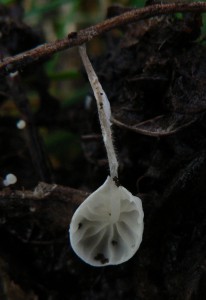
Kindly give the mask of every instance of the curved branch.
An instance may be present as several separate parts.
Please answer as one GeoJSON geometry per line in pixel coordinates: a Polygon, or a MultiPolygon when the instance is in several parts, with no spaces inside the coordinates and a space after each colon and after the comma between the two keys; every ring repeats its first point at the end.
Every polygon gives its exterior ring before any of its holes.
{"type": "Polygon", "coordinates": [[[60,201],[60,200],[64,202],[70,203],[71,206],[76,206],[80,205],[89,194],[88,192],[83,191],[55,184],[49,184],[44,182],[40,182],[35,188],[34,191],[26,190],[14,190],[9,188],[5,188],[0,191],[0,211],[2,212],[4,206],[6,202],[11,201],[19,201],[19,204],[22,200],[24,202],[30,200],[34,201],[38,201],[42,200],[49,199],[51,200],[56,199],[56,201],[60,201]]]}
{"type": "Polygon", "coordinates": [[[95,25],[79,31],[70,33],[66,38],[49,43],[44,44],[37,47],[33,49],[19,54],[13,57],[9,57],[3,60],[3,61],[0,65],[0,74],[5,75],[23,68],[29,64],[37,61],[48,56],[69,48],[80,45],[92,39],[97,36],[110,30],[114,28],[144,19],[153,17],[159,15],[169,14],[179,12],[206,12],[206,2],[195,2],[193,3],[184,3],[158,4],[150,6],[145,7],[140,9],[133,9],[126,12],[120,15],[106,20],[95,25]]]}
{"type": "MultiPolygon", "coordinates": [[[[88,197],[89,193],[71,188],[55,184],[48,184],[41,181],[33,191],[27,190],[13,190],[9,188],[4,188],[0,193],[0,229],[6,226],[12,220],[18,220],[18,218],[27,217],[28,219],[32,216],[34,216],[41,219],[41,216],[53,225],[51,226],[56,226],[56,230],[61,226],[67,227],[74,212],[79,205],[88,197]]],[[[48,230],[45,227],[44,230],[48,230]]],[[[42,222],[40,219],[40,223],[42,222]]]]}

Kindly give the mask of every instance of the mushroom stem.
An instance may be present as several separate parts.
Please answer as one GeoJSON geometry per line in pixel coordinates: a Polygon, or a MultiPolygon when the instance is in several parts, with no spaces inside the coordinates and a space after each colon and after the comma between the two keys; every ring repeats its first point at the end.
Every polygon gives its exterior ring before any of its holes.
{"type": "Polygon", "coordinates": [[[99,117],[102,133],[105,146],[107,154],[110,172],[110,175],[112,179],[118,178],[118,162],[116,156],[112,139],[111,120],[111,110],[109,101],[100,83],[96,74],[88,57],[86,52],[86,48],[85,44],[79,47],[79,52],[85,68],[96,99],[99,117]]]}

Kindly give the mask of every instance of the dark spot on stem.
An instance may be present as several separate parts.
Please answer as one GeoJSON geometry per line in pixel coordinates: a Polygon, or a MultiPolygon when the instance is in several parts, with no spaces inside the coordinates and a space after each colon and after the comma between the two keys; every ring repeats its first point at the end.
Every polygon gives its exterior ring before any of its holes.
{"type": "Polygon", "coordinates": [[[112,240],[111,242],[113,246],[117,246],[118,242],[116,240],[112,240]]]}
{"type": "Polygon", "coordinates": [[[103,109],[103,104],[104,103],[100,102],[100,109],[103,109]]]}
{"type": "Polygon", "coordinates": [[[115,183],[118,188],[120,185],[120,184],[119,180],[117,176],[116,175],[113,179],[113,180],[115,183]]]}
{"type": "Polygon", "coordinates": [[[109,262],[108,258],[107,258],[103,255],[105,254],[99,253],[93,258],[98,261],[99,261],[103,264],[104,264],[109,262]]]}
{"type": "Polygon", "coordinates": [[[78,231],[82,226],[84,224],[80,223],[78,225],[78,231]]]}

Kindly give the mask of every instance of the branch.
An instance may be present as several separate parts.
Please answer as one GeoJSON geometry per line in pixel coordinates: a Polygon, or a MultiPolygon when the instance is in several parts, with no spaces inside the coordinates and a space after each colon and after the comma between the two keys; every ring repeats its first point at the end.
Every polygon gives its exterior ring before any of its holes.
{"type": "Polygon", "coordinates": [[[9,57],[3,60],[3,61],[0,65],[0,75],[5,75],[23,68],[28,65],[48,56],[69,48],[80,45],[91,40],[91,39],[114,28],[144,19],[153,17],[158,15],[162,15],[174,13],[179,12],[206,12],[206,2],[196,2],[194,3],[184,3],[158,4],[150,6],[145,7],[140,9],[133,9],[124,13],[120,15],[106,20],[98,24],[79,31],[70,33],[66,38],[49,43],[44,44],[37,47],[33,49],[17,55],[13,57],[9,57]]]}
{"type": "Polygon", "coordinates": [[[0,229],[6,227],[10,222],[14,222],[13,224],[15,227],[15,219],[18,224],[19,220],[28,224],[30,217],[39,219],[39,226],[43,228],[44,231],[51,229],[45,227],[45,219],[51,227],[57,231],[59,227],[67,228],[73,213],[80,204],[88,197],[89,193],[71,188],[62,186],[55,184],[48,184],[41,181],[33,191],[27,190],[13,190],[9,188],[6,188],[0,191],[0,229]]]}
{"type": "Polygon", "coordinates": [[[27,202],[28,200],[37,201],[48,199],[53,200],[55,198],[57,202],[62,201],[70,204],[71,207],[80,205],[86,197],[88,197],[89,193],[84,191],[79,190],[68,187],[60,186],[62,185],[43,183],[45,182],[41,182],[35,187],[34,191],[26,190],[13,190],[9,188],[4,188],[4,189],[0,191],[0,211],[2,212],[4,205],[9,201],[19,201],[19,203],[23,202],[27,202]]]}

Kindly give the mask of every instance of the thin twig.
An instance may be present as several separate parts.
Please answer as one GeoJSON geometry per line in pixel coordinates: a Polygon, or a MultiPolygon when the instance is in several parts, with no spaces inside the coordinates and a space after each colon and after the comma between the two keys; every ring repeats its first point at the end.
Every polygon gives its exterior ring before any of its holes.
{"type": "Polygon", "coordinates": [[[89,196],[89,193],[84,191],[71,188],[55,184],[49,184],[44,182],[40,182],[35,188],[34,191],[26,190],[14,190],[9,188],[5,188],[0,190],[0,210],[2,214],[3,209],[6,205],[6,201],[19,201],[18,203],[26,203],[26,205],[30,204],[25,202],[29,200],[38,201],[48,199],[54,201],[55,198],[57,202],[65,202],[70,204],[72,209],[73,208],[79,205],[83,202],[85,198],[89,196]]]}
{"type": "Polygon", "coordinates": [[[0,73],[1,75],[16,71],[23,68],[28,65],[48,56],[69,48],[80,45],[103,33],[104,33],[114,28],[144,19],[153,17],[158,15],[162,15],[174,13],[179,12],[200,12],[198,13],[206,12],[206,2],[196,2],[194,3],[183,3],[159,4],[154,5],[145,7],[140,9],[134,9],[126,12],[120,15],[106,20],[95,25],[79,31],[70,33],[66,38],[49,43],[44,44],[37,47],[33,49],[17,55],[13,57],[9,57],[3,60],[3,61],[0,65],[0,73]]]}

